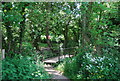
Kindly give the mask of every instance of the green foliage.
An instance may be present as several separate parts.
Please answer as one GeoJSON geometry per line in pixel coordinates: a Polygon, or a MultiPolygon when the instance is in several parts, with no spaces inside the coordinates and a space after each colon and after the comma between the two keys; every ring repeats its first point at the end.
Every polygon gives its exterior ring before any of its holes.
{"type": "MultiPolygon", "coordinates": [[[[120,70],[119,65],[120,67],[119,61],[120,61],[118,56],[112,56],[115,54],[105,53],[105,55],[103,56],[93,55],[90,53],[84,53],[82,56],[81,52],[78,56],[74,57],[71,59],[65,59],[64,62],[59,65],[58,64],[57,70],[62,71],[64,75],[68,76],[71,79],[75,79],[73,80],[80,79],[109,79],[120,80],[119,75],[120,77],[120,70]]],[[[113,53],[117,53],[118,52],[111,52],[113,53]]],[[[118,55],[120,53],[116,54],[118,55]]]]}
{"type": "Polygon", "coordinates": [[[78,75],[77,73],[77,78],[80,79],[84,79],[82,78],[87,79],[120,79],[119,77],[120,73],[119,66],[119,61],[117,57],[115,58],[116,57],[111,57],[107,54],[106,56],[97,56],[95,57],[90,54],[86,54],[84,57],[84,62],[83,60],[82,67],[80,69],[78,75]]]}
{"type": "Polygon", "coordinates": [[[68,75],[67,76],[69,75],[69,78],[73,79],[77,79],[76,78],[75,74],[77,74],[79,67],[79,66],[76,61],[78,61],[74,58],[72,59],[68,59],[65,61],[64,70],[64,75],[68,75]],[[70,76],[69,74],[70,72],[70,76]],[[73,70],[73,68],[74,68],[74,69],[73,70]]]}
{"type": "Polygon", "coordinates": [[[35,65],[35,61],[32,60],[34,59],[30,57],[26,57],[20,56],[19,55],[13,58],[7,58],[3,60],[2,67],[2,79],[5,80],[16,80],[29,79],[27,80],[36,79],[50,79],[50,77],[45,71],[43,67],[43,64],[40,62],[36,64],[35,65]]]}
{"type": "MultiPolygon", "coordinates": [[[[71,59],[66,59],[63,63],[59,64],[57,69],[63,72],[64,72],[64,74],[73,79],[114,79],[118,78],[120,72],[119,71],[119,61],[116,59],[120,59],[117,50],[119,50],[119,46],[120,27],[119,16],[120,8],[119,3],[90,2],[84,2],[68,3],[70,2],[63,3],[65,2],[57,3],[46,3],[42,2],[28,3],[30,2],[22,3],[18,3],[12,2],[8,3],[2,2],[3,11],[2,18],[3,18],[2,25],[3,35],[2,39],[3,45],[2,47],[6,50],[7,53],[6,56],[9,56],[14,59],[7,58],[3,62],[4,79],[6,77],[12,79],[17,78],[15,79],[24,78],[32,78],[41,76],[42,79],[41,69],[40,72],[36,72],[37,67],[34,63],[44,57],[45,58],[56,56],[59,56],[56,54],[54,56],[53,52],[48,49],[43,49],[49,46],[51,49],[53,45],[55,52],[55,53],[58,52],[58,47],[61,42],[61,47],[69,48],[70,47],[74,47],[78,46],[80,51],[78,53],[75,57],[71,59]],[[30,61],[30,58],[28,61],[26,56],[29,56],[35,58],[30,61]],[[24,56],[20,58],[16,57],[18,53],[24,56]],[[46,38],[47,35],[51,37],[48,41],[46,38]],[[43,48],[40,55],[40,48],[43,48]],[[26,76],[26,74],[29,69],[28,75],[30,76],[26,76]],[[34,68],[32,70],[28,67],[34,68]],[[117,46],[114,48],[113,50],[113,46],[117,46]],[[14,77],[10,77],[14,75],[16,76],[14,77]],[[48,44],[43,44],[43,43],[47,43],[48,44]],[[96,55],[100,55],[101,56],[96,56],[96,55]],[[90,51],[90,53],[87,52],[90,51]],[[110,55],[111,57],[108,56],[110,55]],[[24,60],[26,59],[27,61],[24,60]]],[[[63,50],[64,55],[65,54],[74,54],[75,56],[76,50],[77,49],[70,49],[66,50],[67,49],[63,50]]]]}
{"type": "Polygon", "coordinates": [[[47,47],[49,46],[45,43],[40,43],[39,46],[42,47],[47,47]]]}
{"type": "Polygon", "coordinates": [[[76,79],[77,78],[76,75],[77,77],[76,73],[77,75],[79,68],[78,66],[79,66],[76,61],[77,61],[76,58],[71,58],[73,59],[67,58],[65,59],[64,60],[64,61],[57,66],[56,69],[60,71],[66,76],[67,76],[71,79],[76,79]]]}
{"type": "Polygon", "coordinates": [[[26,56],[27,55],[32,56],[32,55],[36,54],[34,47],[28,42],[23,42],[22,53],[22,55],[26,56]]]}
{"type": "Polygon", "coordinates": [[[65,62],[63,63],[57,64],[57,68],[56,66],[55,69],[61,72],[64,72],[64,66],[65,62]]]}

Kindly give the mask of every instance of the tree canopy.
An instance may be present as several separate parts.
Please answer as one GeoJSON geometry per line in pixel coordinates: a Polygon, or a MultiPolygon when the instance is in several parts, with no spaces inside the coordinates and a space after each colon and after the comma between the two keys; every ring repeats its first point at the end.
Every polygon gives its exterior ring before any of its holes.
{"type": "MultiPolygon", "coordinates": [[[[93,55],[103,56],[107,53],[112,56],[116,56],[120,59],[118,53],[119,55],[120,45],[120,2],[32,2],[34,3],[28,2],[2,2],[2,48],[6,50],[6,55],[10,57],[14,57],[14,56],[19,54],[25,56],[25,55],[29,55],[35,51],[41,51],[42,47],[46,47],[41,44],[48,44],[45,46],[47,47],[53,52],[51,53],[56,53],[60,51],[57,48],[59,48],[62,44],[62,48],[66,48],[77,47],[76,52],[74,52],[74,55],[77,56],[76,59],[77,61],[81,52],[82,53],[84,54],[89,52],[93,55]],[[32,52],[30,53],[29,49],[32,49],[32,52]]],[[[65,49],[64,51],[63,50],[64,54],[66,53],[65,49]]],[[[70,52],[75,50],[70,50],[68,51],[70,52]]],[[[81,66],[77,66],[75,67],[79,67],[81,66]]]]}

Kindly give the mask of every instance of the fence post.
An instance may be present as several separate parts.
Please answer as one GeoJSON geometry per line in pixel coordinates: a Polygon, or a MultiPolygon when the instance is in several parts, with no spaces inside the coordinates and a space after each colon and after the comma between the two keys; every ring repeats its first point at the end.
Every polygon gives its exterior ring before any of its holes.
{"type": "Polygon", "coordinates": [[[2,49],[2,59],[5,59],[5,49],[2,49]]]}
{"type": "Polygon", "coordinates": [[[2,49],[0,49],[0,81],[2,81],[2,49]]]}
{"type": "Polygon", "coordinates": [[[58,55],[59,53],[58,59],[60,64],[60,45],[59,47],[59,52],[58,55]]]}
{"type": "Polygon", "coordinates": [[[69,59],[70,57],[70,49],[69,51],[69,59]]]}

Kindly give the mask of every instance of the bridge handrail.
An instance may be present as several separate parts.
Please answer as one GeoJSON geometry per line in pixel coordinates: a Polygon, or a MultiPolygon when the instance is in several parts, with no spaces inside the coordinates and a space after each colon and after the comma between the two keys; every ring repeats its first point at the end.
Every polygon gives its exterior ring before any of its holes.
{"type": "MultiPolygon", "coordinates": [[[[70,48],[66,47],[68,48],[60,47],[49,47],[52,48],[57,48],[68,49],[74,48],[78,48],[78,46],[74,47],[68,47],[70,48]]],[[[47,48],[49,48],[48,46],[47,48]]]]}

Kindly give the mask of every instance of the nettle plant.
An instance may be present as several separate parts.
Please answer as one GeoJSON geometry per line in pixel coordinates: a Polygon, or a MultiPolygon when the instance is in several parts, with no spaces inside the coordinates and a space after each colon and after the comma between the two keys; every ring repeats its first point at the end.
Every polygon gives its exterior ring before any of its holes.
{"type": "Polygon", "coordinates": [[[78,79],[86,78],[89,79],[119,79],[120,72],[118,60],[117,56],[115,59],[115,57],[111,57],[107,55],[103,56],[93,56],[92,54],[88,53],[86,53],[83,57],[84,60],[82,64],[81,63],[82,68],[79,70],[79,74],[77,76],[78,79]]]}
{"type": "Polygon", "coordinates": [[[34,61],[31,57],[27,57],[23,56],[25,57],[21,56],[17,56],[19,57],[9,58],[7,58],[3,60],[2,65],[2,79],[5,80],[14,80],[12,79],[16,80],[29,79],[27,80],[31,79],[29,80],[34,79],[48,79],[50,78],[49,73],[48,75],[44,69],[43,65],[40,61],[39,63],[34,62],[34,61]]]}

